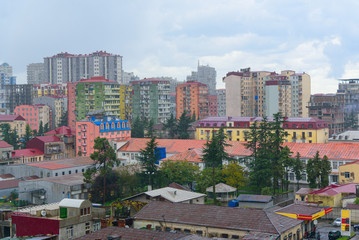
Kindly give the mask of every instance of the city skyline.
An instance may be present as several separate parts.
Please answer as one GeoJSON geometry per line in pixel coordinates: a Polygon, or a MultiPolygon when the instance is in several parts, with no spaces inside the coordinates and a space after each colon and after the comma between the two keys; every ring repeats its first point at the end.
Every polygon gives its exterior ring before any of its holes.
{"type": "Polygon", "coordinates": [[[359,7],[359,3],[347,0],[344,5],[336,1],[317,1],[313,2],[293,1],[210,1],[170,1],[136,1],[126,2],[108,1],[104,3],[81,1],[8,1],[1,1],[0,16],[0,25],[5,37],[0,39],[0,64],[7,61],[12,67],[18,83],[26,83],[26,65],[43,61],[43,57],[49,57],[61,52],[68,52],[74,54],[88,53],[101,50],[123,56],[123,69],[127,72],[133,72],[142,78],[165,76],[174,77],[181,82],[196,69],[198,62],[202,65],[209,65],[217,70],[217,88],[225,87],[222,80],[226,73],[248,67],[255,71],[279,71],[288,69],[308,73],[312,80],[312,93],[321,93],[336,92],[339,78],[359,78],[359,56],[355,51],[355,40],[359,34],[355,25],[358,19],[354,11],[359,7]]]}

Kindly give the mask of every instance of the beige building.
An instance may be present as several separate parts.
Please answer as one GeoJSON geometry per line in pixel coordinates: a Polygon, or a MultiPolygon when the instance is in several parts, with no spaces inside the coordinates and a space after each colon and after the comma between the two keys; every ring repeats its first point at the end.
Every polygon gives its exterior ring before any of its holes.
{"type": "Polygon", "coordinates": [[[251,72],[249,67],[238,72],[230,72],[223,78],[226,88],[226,112],[227,116],[240,117],[251,117],[267,115],[271,115],[279,111],[283,114],[289,117],[308,117],[308,112],[306,106],[310,99],[310,76],[305,73],[298,74],[291,70],[286,70],[278,74],[274,72],[260,71],[251,72]]]}
{"type": "MultiPolygon", "coordinates": [[[[19,136],[19,137],[23,137],[25,136],[26,122],[25,118],[20,115],[0,115],[0,125],[3,124],[9,124],[11,128],[12,129],[16,129],[19,136]]],[[[0,139],[2,139],[2,136],[0,136],[0,139]]]]}

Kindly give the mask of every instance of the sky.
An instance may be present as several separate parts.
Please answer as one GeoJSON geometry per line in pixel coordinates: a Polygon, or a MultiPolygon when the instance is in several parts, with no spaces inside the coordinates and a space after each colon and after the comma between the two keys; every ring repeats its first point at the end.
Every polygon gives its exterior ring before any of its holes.
{"type": "Polygon", "coordinates": [[[250,67],[252,71],[271,71],[292,70],[309,73],[312,81],[312,94],[336,92],[339,78],[359,78],[359,16],[356,12],[359,8],[359,1],[355,0],[338,1],[324,0],[217,0],[130,0],[104,0],[100,1],[90,0],[0,0],[0,63],[7,62],[12,66],[19,83],[26,83],[26,66],[31,63],[43,62],[43,58],[62,52],[77,54],[91,53],[98,50],[102,50],[123,56],[123,69],[127,72],[133,72],[141,78],[168,76],[182,81],[196,69],[198,63],[216,68],[217,72],[217,88],[224,88],[222,80],[226,73],[250,67]]]}

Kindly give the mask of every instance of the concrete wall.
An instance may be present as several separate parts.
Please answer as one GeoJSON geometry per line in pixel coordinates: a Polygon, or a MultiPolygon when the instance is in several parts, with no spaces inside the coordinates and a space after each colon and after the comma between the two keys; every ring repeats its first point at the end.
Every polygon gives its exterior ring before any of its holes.
{"type": "Polygon", "coordinates": [[[238,117],[242,116],[241,115],[241,100],[242,102],[241,95],[241,89],[240,91],[242,78],[243,77],[231,75],[223,79],[224,83],[225,81],[226,95],[226,112],[227,116],[238,117]]]}

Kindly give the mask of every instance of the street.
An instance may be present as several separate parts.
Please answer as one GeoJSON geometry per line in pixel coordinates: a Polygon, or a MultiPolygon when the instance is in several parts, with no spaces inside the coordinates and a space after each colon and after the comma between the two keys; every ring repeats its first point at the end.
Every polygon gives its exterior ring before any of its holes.
{"type": "MultiPolygon", "coordinates": [[[[340,227],[336,227],[332,225],[333,220],[327,221],[329,220],[323,220],[325,221],[320,221],[317,225],[317,230],[320,234],[320,240],[328,240],[328,235],[329,231],[334,230],[340,231],[340,227]]],[[[354,239],[359,240],[359,235],[358,235],[351,239],[356,240],[354,239]]],[[[353,229],[352,227],[352,231],[353,233],[353,229]]]]}

